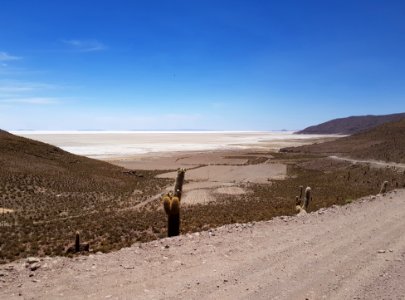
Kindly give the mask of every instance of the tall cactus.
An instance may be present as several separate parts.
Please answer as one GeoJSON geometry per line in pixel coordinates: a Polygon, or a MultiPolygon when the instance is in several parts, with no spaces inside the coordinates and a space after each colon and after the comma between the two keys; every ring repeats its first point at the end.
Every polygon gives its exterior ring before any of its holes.
{"type": "Polygon", "coordinates": [[[304,210],[307,211],[309,205],[311,200],[312,200],[311,192],[311,188],[309,187],[308,186],[305,190],[305,197],[303,207],[304,210]]]}
{"type": "Polygon", "coordinates": [[[180,235],[180,204],[185,174],[185,169],[178,169],[177,176],[174,189],[174,193],[170,192],[163,196],[162,200],[164,209],[168,217],[168,237],[180,235]]]}

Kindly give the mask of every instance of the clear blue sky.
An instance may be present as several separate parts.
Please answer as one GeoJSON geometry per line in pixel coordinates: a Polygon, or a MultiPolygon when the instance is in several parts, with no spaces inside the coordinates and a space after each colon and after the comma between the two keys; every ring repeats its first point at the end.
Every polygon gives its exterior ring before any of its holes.
{"type": "Polygon", "coordinates": [[[245,130],[297,129],[338,117],[365,114],[385,114],[405,111],[405,1],[375,0],[358,1],[354,0],[238,1],[205,0],[163,1],[57,1],[3,0],[0,6],[0,128],[9,130],[22,129],[54,130],[95,129],[125,130],[130,129],[198,129],[245,130]]]}

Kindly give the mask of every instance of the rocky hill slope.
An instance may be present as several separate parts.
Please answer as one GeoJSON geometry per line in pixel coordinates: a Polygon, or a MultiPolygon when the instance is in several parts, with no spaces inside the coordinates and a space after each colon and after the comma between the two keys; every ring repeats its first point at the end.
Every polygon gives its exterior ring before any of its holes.
{"type": "Polygon", "coordinates": [[[337,139],[338,140],[318,144],[308,145],[297,147],[285,148],[280,151],[284,152],[293,152],[325,154],[327,155],[338,154],[344,156],[361,159],[371,159],[378,160],[401,163],[405,163],[405,119],[400,120],[400,121],[383,124],[368,131],[337,139]]]}
{"type": "Polygon", "coordinates": [[[64,254],[65,249],[72,240],[76,230],[81,230],[95,248],[104,251],[128,245],[137,240],[138,232],[147,231],[150,224],[139,225],[138,213],[128,212],[120,209],[142,202],[144,198],[159,193],[166,184],[167,180],[155,179],[156,171],[143,171],[128,174],[125,169],[105,162],[74,155],[54,146],[14,135],[2,130],[0,134],[0,208],[4,208],[0,213],[0,263],[29,255],[64,254]],[[105,245],[105,240],[118,231],[120,229],[120,238],[105,245]],[[133,226],[122,229],[122,219],[133,226]]]}
{"type": "Polygon", "coordinates": [[[377,116],[375,115],[357,116],[353,116],[345,118],[334,119],[324,123],[308,127],[303,130],[296,132],[299,134],[336,134],[349,135],[369,130],[385,123],[391,122],[398,121],[405,118],[405,113],[397,113],[399,114],[381,115],[377,116]]]}

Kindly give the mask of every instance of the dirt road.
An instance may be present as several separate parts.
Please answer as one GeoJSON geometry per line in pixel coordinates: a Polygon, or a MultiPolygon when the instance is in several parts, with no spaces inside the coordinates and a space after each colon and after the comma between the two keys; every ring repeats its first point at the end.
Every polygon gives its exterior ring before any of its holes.
{"type": "Polygon", "coordinates": [[[267,222],[228,225],[215,230],[137,245],[113,253],[92,255],[73,259],[63,258],[45,258],[39,262],[40,268],[31,272],[22,261],[0,267],[0,299],[298,299],[405,299],[405,190],[398,190],[384,196],[368,197],[342,207],[335,207],[300,216],[277,218],[267,222]]]}
{"type": "Polygon", "coordinates": [[[335,156],[330,156],[330,158],[338,160],[349,161],[347,162],[356,163],[367,164],[373,167],[380,168],[387,168],[385,167],[395,168],[401,170],[405,170],[405,164],[397,163],[393,162],[389,162],[372,160],[362,160],[349,158],[345,157],[335,156]]]}

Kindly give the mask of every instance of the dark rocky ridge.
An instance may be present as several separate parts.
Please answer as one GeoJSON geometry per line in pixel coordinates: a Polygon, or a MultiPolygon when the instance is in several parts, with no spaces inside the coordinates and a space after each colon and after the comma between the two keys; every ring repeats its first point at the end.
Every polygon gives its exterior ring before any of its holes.
{"type": "Polygon", "coordinates": [[[369,130],[385,123],[398,121],[405,118],[405,113],[396,113],[398,114],[381,115],[351,116],[352,117],[334,119],[320,124],[308,127],[302,130],[297,132],[297,134],[336,134],[349,135],[369,130]]]}

